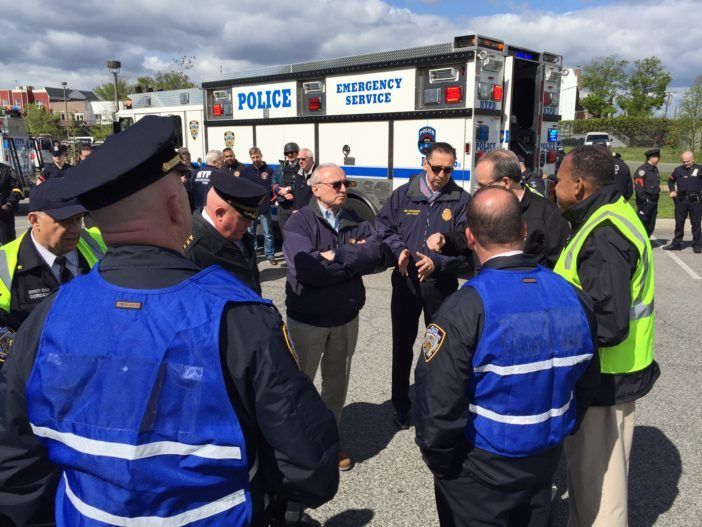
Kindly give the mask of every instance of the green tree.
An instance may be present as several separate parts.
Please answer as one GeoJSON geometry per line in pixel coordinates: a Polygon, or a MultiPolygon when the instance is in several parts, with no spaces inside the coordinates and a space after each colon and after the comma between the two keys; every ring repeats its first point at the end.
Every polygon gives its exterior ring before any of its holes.
{"type": "Polygon", "coordinates": [[[677,114],[678,118],[675,122],[674,129],[675,137],[680,145],[684,148],[694,151],[699,148],[702,141],[702,75],[696,78],[692,85],[683,95],[681,103],[678,107],[677,114]]]}
{"type": "Polygon", "coordinates": [[[26,122],[29,132],[32,136],[45,135],[58,136],[62,134],[61,129],[59,126],[60,118],[59,114],[48,111],[44,108],[30,103],[26,108],[26,122]]]}
{"type": "MultiPolygon", "coordinates": [[[[112,80],[94,88],[93,91],[100,98],[106,101],[114,101],[115,97],[114,81],[112,80]]],[[[124,100],[129,92],[131,88],[127,81],[123,78],[118,77],[118,100],[124,100]]]]}
{"type": "Polygon", "coordinates": [[[581,75],[580,84],[585,95],[580,101],[583,107],[596,118],[605,117],[611,117],[616,111],[614,104],[617,95],[626,77],[625,69],[628,62],[613,55],[595,59],[588,65],[584,67],[581,75]]]}
{"type": "Polygon", "coordinates": [[[635,61],[631,71],[627,77],[623,87],[624,94],[617,98],[617,104],[624,110],[627,115],[635,117],[647,117],[652,115],[654,111],[661,108],[665,101],[667,87],[672,79],[671,75],[665,71],[659,58],[653,56],[635,61]]]}

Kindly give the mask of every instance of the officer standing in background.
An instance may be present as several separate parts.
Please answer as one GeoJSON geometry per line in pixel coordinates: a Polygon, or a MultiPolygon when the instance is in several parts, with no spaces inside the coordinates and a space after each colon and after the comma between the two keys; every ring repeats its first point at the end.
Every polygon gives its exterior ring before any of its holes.
{"type": "Polygon", "coordinates": [[[249,153],[252,163],[251,167],[244,167],[241,173],[243,177],[249,179],[262,187],[266,195],[261,204],[258,211],[258,217],[252,221],[249,231],[253,238],[255,253],[258,249],[257,236],[257,228],[259,221],[262,227],[264,238],[264,254],[270,265],[277,266],[278,264],[275,258],[275,253],[274,236],[271,209],[272,188],[273,184],[274,172],[262,158],[262,151],[257,147],[253,147],[249,149],[249,153]]]}
{"type": "Polygon", "coordinates": [[[522,187],[529,187],[533,192],[542,197],[545,197],[545,183],[543,179],[534,174],[531,170],[526,167],[524,159],[522,156],[517,156],[521,172],[521,177],[520,182],[522,187]]]}
{"type": "Polygon", "coordinates": [[[444,302],[428,326],[415,374],[415,403],[416,441],[435,479],[436,503],[441,526],[503,525],[547,526],[551,499],[551,482],[561,456],[563,439],[577,429],[597,385],[599,372],[594,315],[589,297],[550,270],[538,267],[536,261],[521,252],[525,228],[516,196],[505,188],[490,186],[476,191],[468,207],[466,236],[471,249],[475,251],[483,270],[444,302]]]}
{"type": "Polygon", "coordinates": [[[73,167],[66,161],[66,147],[59,144],[55,144],[52,150],[52,154],[53,164],[47,164],[42,170],[37,180],[37,184],[40,184],[49,179],[54,178],[63,177],[68,169],[73,167]]]}
{"type": "Polygon", "coordinates": [[[431,252],[425,242],[431,233],[454,231],[463,221],[470,195],[455,183],[451,176],[455,165],[456,155],[455,149],[447,143],[437,142],[430,147],[424,161],[424,172],[413,176],[410,181],[394,191],[377,216],[376,225],[379,237],[391,252],[396,263],[391,279],[392,287],[391,308],[392,330],[392,402],[394,409],[393,423],[402,430],[410,427],[409,413],[412,405],[409,396],[410,374],[413,356],[413,346],[416,339],[420,314],[424,312],[424,321],[427,326],[444,299],[458,288],[457,273],[467,266],[468,260],[465,256],[451,257],[431,252]]]}
{"type": "Polygon", "coordinates": [[[208,193],[205,207],[193,213],[193,232],[185,244],[185,255],[202,269],[217,264],[231,273],[260,295],[261,288],[252,235],[246,231],[258,214],[259,203],[268,195],[260,186],[246,179],[234,177],[219,172],[212,177],[212,187],[208,193]]]}
{"type": "Polygon", "coordinates": [[[82,229],[82,224],[85,208],[75,199],[64,202],[56,200],[53,195],[63,182],[57,179],[51,179],[44,184],[34,187],[30,193],[28,220],[31,227],[13,242],[0,246],[0,315],[5,325],[16,329],[39,304],[62,284],[80,274],[86,273],[104,256],[104,243],[98,231],[82,229]]]}
{"type": "MultiPolygon", "coordinates": [[[[475,170],[475,176],[478,187],[501,186],[512,191],[520,202],[522,217],[528,229],[524,245],[524,252],[529,256],[535,258],[538,263],[549,268],[554,267],[566,242],[571,228],[554,203],[533,192],[529,186],[522,187],[520,170],[515,154],[509,150],[498,149],[485,153],[478,163],[475,170]]],[[[451,256],[461,255],[472,256],[466,238],[464,225],[461,224],[457,230],[447,233],[436,233],[429,237],[427,244],[430,249],[451,256]]]]}
{"type": "Polygon", "coordinates": [[[612,154],[610,149],[605,139],[597,139],[593,141],[593,146],[600,148],[613,156],[614,170],[614,184],[627,202],[633,194],[633,186],[630,169],[627,163],[617,156],[612,154]]]}
{"type": "Polygon", "coordinates": [[[317,167],[314,157],[314,153],[309,148],[304,148],[299,151],[298,160],[300,168],[294,180],[293,191],[294,198],[293,209],[295,211],[299,210],[305,206],[309,205],[313,195],[312,188],[309,181],[317,167]]]}
{"type": "Polygon", "coordinates": [[[15,222],[15,214],[24,195],[23,189],[19,187],[20,184],[13,168],[6,164],[0,163],[0,245],[6,244],[12,241],[16,238],[15,222]]]}
{"type": "Polygon", "coordinates": [[[675,228],[673,241],[662,248],[666,250],[681,250],[684,233],[684,227],[686,219],[689,215],[692,233],[692,244],[694,253],[702,253],[702,235],[701,231],[702,211],[702,165],[694,163],[694,154],[690,151],[685,151],[681,156],[682,165],[675,168],[668,181],[668,187],[675,204],[675,228]]]}
{"type": "Polygon", "coordinates": [[[236,159],[234,152],[232,148],[226,147],[222,151],[224,161],[223,170],[232,175],[236,176],[240,176],[242,172],[247,166],[236,159]]]}
{"type": "Polygon", "coordinates": [[[284,160],[280,160],[280,164],[275,173],[273,184],[273,191],[276,195],[277,205],[277,219],[281,235],[284,241],[285,235],[285,225],[292,213],[294,201],[293,187],[296,175],[299,170],[298,154],[300,149],[297,143],[291,142],[284,145],[284,160]]]}
{"type": "Polygon", "coordinates": [[[217,174],[228,174],[223,170],[224,162],[222,152],[218,150],[209,150],[205,156],[206,164],[198,170],[191,173],[190,186],[192,190],[193,202],[192,204],[195,210],[204,207],[207,195],[211,185],[211,178],[217,174]]]}
{"type": "Polygon", "coordinates": [[[636,200],[639,217],[644,226],[649,237],[653,234],[655,227],[660,189],[659,171],[657,166],[660,159],[660,149],[655,148],[645,151],[646,162],[637,169],[634,178],[634,185],[636,193],[636,200]]]}
{"type": "Polygon", "coordinates": [[[573,150],[564,160],[558,173],[557,197],[559,206],[574,231],[554,270],[586,293],[593,301],[597,322],[597,341],[600,359],[600,386],[578,432],[566,440],[570,517],[568,527],[626,527],[628,523],[628,472],[634,430],[636,402],[651,390],[660,373],[658,365],[654,360],[654,260],[649,238],[636,214],[613,185],[613,156],[595,147],[585,146],[573,150]]]}
{"type": "Polygon", "coordinates": [[[94,271],[69,282],[31,314],[21,328],[0,380],[0,501],[5,515],[19,527],[56,522],[57,527],[93,524],[146,525],[149,517],[158,517],[160,525],[192,523],[243,527],[265,525],[264,504],[271,493],[316,507],[332,498],[338,487],[338,433],[333,415],[327,410],[312,383],[299,369],[277,309],[218,266],[201,270],[181,254],[191,230],[192,218],[177,167],[179,159],[174,153],[177,122],[171,117],[145,116],[131,127],[112,137],[65,180],[59,191],[63,198],[78,197],[94,216],[110,249],[94,271]]]}

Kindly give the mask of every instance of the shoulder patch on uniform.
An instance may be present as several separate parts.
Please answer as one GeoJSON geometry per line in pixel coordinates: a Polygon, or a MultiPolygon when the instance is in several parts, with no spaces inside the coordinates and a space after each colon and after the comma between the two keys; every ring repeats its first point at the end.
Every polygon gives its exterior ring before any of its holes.
{"type": "Polygon", "coordinates": [[[189,245],[191,245],[194,239],[194,236],[191,234],[186,241],[183,246],[183,249],[187,249],[189,245]]]}
{"type": "Polygon", "coordinates": [[[645,170],[641,169],[640,171],[639,169],[639,174],[640,176],[644,176],[646,174],[645,170]]]}
{"type": "Polygon", "coordinates": [[[425,334],[424,341],[422,345],[422,352],[426,363],[430,362],[436,355],[440,349],[445,339],[446,334],[445,330],[436,324],[432,323],[427,328],[425,334]]]}
{"type": "Polygon", "coordinates": [[[289,335],[286,324],[283,321],[282,328],[282,332],[286,348],[296,364],[299,371],[301,371],[301,368],[298,356],[294,348],[294,345],[289,335]]]}
{"type": "Polygon", "coordinates": [[[452,213],[451,209],[447,208],[445,208],[442,212],[442,219],[445,221],[450,221],[452,217],[452,213]]]}

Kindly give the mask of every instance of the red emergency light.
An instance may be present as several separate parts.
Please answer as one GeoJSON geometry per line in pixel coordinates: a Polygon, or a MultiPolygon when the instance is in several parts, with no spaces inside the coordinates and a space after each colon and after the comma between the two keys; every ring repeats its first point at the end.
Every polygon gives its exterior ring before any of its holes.
{"type": "Polygon", "coordinates": [[[493,101],[497,102],[501,102],[503,99],[503,86],[498,84],[493,84],[492,87],[492,93],[491,97],[493,101]]]}
{"type": "Polygon", "coordinates": [[[462,90],[461,86],[450,86],[445,88],[444,97],[446,103],[460,103],[462,100],[462,90]]]}
{"type": "Polygon", "coordinates": [[[223,113],[223,108],[221,104],[214,104],[212,107],[213,115],[216,116],[221,116],[223,113]]]}
{"type": "Polygon", "coordinates": [[[308,100],[308,110],[311,112],[316,112],[321,110],[321,99],[318,97],[313,97],[308,100]]]}
{"type": "Polygon", "coordinates": [[[551,106],[552,102],[552,96],[550,92],[546,92],[546,90],[543,94],[543,104],[546,106],[551,106]]]}
{"type": "Polygon", "coordinates": [[[554,150],[549,150],[546,155],[546,163],[551,164],[556,162],[557,160],[557,152],[554,150]]]}

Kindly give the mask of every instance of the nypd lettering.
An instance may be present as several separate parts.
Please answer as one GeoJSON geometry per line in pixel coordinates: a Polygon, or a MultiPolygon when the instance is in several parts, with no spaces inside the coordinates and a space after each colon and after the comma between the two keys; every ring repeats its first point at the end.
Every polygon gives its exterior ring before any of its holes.
{"type": "Polygon", "coordinates": [[[496,102],[490,101],[482,101],[481,99],[480,104],[480,109],[493,110],[497,109],[497,105],[496,102]]]}
{"type": "Polygon", "coordinates": [[[356,82],[336,83],[336,93],[353,93],[368,92],[360,95],[347,95],[345,98],[345,105],[370,104],[383,104],[391,102],[391,95],[393,90],[401,88],[403,78],[394,78],[356,82]]]}
{"type": "Polygon", "coordinates": [[[544,107],[543,112],[544,115],[557,115],[557,109],[554,107],[544,107]]]}

